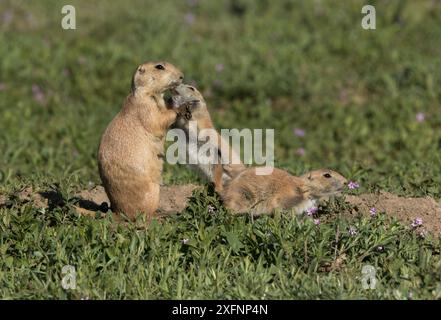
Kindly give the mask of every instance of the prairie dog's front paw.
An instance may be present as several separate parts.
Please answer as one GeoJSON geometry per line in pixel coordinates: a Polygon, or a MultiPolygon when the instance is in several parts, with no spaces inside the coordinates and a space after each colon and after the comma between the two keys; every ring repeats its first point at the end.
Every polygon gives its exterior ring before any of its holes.
{"type": "Polygon", "coordinates": [[[189,120],[192,118],[192,114],[193,110],[197,107],[200,101],[198,100],[187,100],[189,101],[185,101],[182,103],[180,105],[177,112],[179,116],[187,120],[189,120]]]}

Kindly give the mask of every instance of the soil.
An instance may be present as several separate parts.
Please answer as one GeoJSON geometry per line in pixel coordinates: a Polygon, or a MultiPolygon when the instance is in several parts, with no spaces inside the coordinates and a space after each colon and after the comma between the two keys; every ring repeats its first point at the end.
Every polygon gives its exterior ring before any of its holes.
{"type": "Polygon", "coordinates": [[[382,191],[377,194],[362,194],[358,196],[346,196],[346,201],[350,203],[354,208],[354,213],[358,211],[363,214],[369,214],[369,208],[376,208],[378,213],[385,213],[401,220],[406,224],[410,225],[415,218],[422,218],[424,229],[436,235],[441,235],[441,205],[434,199],[430,197],[413,198],[411,197],[400,197],[391,193],[382,191]]]}
{"type": "MultiPolygon", "coordinates": [[[[164,215],[175,214],[181,212],[186,208],[188,200],[192,195],[194,190],[202,187],[194,184],[188,184],[186,185],[161,186],[159,211],[160,215],[164,215]]],[[[79,214],[95,216],[96,211],[108,212],[110,206],[110,202],[102,186],[96,186],[90,189],[77,192],[74,197],[75,208],[79,214]]],[[[32,187],[27,187],[19,191],[15,196],[22,202],[31,202],[36,208],[50,208],[64,205],[64,201],[61,195],[54,191],[50,191],[38,192],[34,191],[32,187]]],[[[0,207],[7,206],[9,198],[8,195],[0,194],[0,207]]]]}
{"type": "MultiPolygon", "coordinates": [[[[424,229],[437,236],[441,235],[441,205],[434,199],[430,197],[414,198],[402,197],[386,192],[381,192],[374,194],[363,194],[356,196],[346,196],[346,201],[352,206],[352,212],[349,214],[364,214],[369,215],[370,208],[376,208],[377,212],[386,214],[397,218],[409,225],[415,218],[422,218],[424,229]]],[[[186,185],[181,185],[165,186],[161,187],[161,193],[159,211],[160,215],[166,215],[178,213],[185,209],[189,198],[192,196],[194,190],[202,186],[191,184],[186,185]]],[[[75,208],[79,214],[94,216],[97,211],[107,212],[109,207],[109,201],[102,186],[97,186],[89,190],[82,190],[75,195],[75,208]]],[[[34,192],[32,188],[28,187],[15,194],[22,202],[32,202],[35,207],[42,208],[50,208],[56,206],[64,205],[62,197],[54,191],[42,192],[34,192]]],[[[8,196],[0,194],[0,207],[8,206],[8,196]]]]}
{"type": "Polygon", "coordinates": [[[160,197],[159,210],[162,214],[170,214],[182,212],[186,207],[189,199],[192,195],[194,190],[201,187],[197,185],[191,184],[186,185],[182,185],[166,186],[161,187],[160,193],[160,197]]]}

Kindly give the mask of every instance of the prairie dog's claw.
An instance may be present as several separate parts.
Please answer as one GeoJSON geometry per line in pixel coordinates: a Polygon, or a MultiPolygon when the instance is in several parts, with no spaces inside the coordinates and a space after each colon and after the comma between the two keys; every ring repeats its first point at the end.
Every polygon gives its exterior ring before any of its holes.
{"type": "Polygon", "coordinates": [[[192,117],[192,111],[199,105],[200,101],[201,100],[190,100],[183,102],[179,107],[180,111],[178,112],[180,116],[186,119],[186,120],[190,120],[192,117]]]}
{"type": "Polygon", "coordinates": [[[190,101],[186,101],[185,103],[187,110],[192,111],[189,109],[193,109],[195,108],[199,105],[200,101],[198,100],[188,100],[190,101]]]}
{"type": "Polygon", "coordinates": [[[192,117],[192,116],[191,112],[185,112],[184,116],[186,120],[190,120],[192,117]]]}

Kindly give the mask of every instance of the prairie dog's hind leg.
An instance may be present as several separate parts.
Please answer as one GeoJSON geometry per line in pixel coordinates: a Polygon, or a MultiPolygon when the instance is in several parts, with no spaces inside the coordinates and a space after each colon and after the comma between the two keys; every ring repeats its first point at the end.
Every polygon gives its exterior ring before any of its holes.
{"type": "Polygon", "coordinates": [[[232,187],[234,188],[228,188],[221,192],[221,196],[224,206],[229,209],[235,213],[241,213],[248,212],[253,206],[253,198],[248,191],[242,188],[238,188],[232,187]]]}
{"type": "Polygon", "coordinates": [[[148,184],[147,182],[147,190],[150,190],[144,196],[144,200],[142,204],[143,211],[146,215],[148,219],[149,220],[155,217],[157,214],[156,212],[159,207],[160,193],[160,185],[156,183],[149,182],[148,184]]]}
{"type": "Polygon", "coordinates": [[[224,200],[223,201],[224,206],[233,212],[234,214],[241,213],[245,212],[247,208],[243,204],[239,199],[233,198],[229,198],[224,200]]]}
{"type": "Polygon", "coordinates": [[[117,217],[124,219],[124,215],[131,220],[134,220],[138,214],[143,214],[150,220],[155,217],[159,204],[159,184],[151,182],[139,181],[130,186],[126,186],[123,192],[114,193],[114,198],[112,202],[112,210],[115,211],[117,217]]]}

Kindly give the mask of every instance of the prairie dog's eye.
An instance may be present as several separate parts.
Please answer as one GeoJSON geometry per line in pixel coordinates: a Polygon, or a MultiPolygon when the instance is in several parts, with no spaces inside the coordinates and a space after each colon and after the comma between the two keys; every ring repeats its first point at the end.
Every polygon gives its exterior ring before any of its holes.
{"type": "Polygon", "coordinates": [[[331,178],[331,174],[327,173],[326,172],[323,176],[326,178],[331,178]]]}
{"type": "Polygon", "coordinates": [[[189,85],[189,89],[192,89],[190,90],[195,91],[195,88],[190,86],[189,85]]]}
{"type": "Polygon", "coordinates": [[[162,64],[158,64],[154,67],[159,70],[164,70],[165,68],[162,64]]]}

